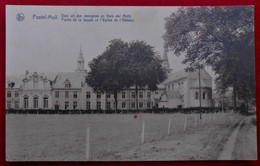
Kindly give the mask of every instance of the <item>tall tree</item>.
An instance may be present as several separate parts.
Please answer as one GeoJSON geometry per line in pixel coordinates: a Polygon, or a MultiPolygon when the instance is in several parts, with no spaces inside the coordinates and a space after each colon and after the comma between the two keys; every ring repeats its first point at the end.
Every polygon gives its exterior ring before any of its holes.
{"type": "Polygon", "coordinates": [[[127,57],[128,44],[124,42],[120,39],[113,39],[115,40],[111,40],[109,45],[103,53],[96,58],[95,58],[89,63],[90,71],[86,80],[86,81],[90,87],[91,86],[96,93],[105,93],[112,94],[114,95],[115,103],[115,109],[117,110],[118,101],[117,98],[118,93],[122,91],[125,88],[130,86],[132,84],[126,79],[128,78],[127,57]]]}
{"type": "Polygon", "coordinates": [[[129,79],[133,86],[135,86],[136,100],[136,107],[138,110],[138,90],[147,87],[151,90],[153,91],[158,89],[157,85],[162,82],[166,79],[166,71],[163,67],[162,64],[162,60],[158,57],[154,51],[152,46],[148,45],[146,42],[142,41],[134,41],[129,44],[129,48],[127,52],[128,53],[129,65],[128,64],[129,72],[130,76],[129,79]]]}
{"type": "Polygon", "coordinates": [[[188,68],[196,66],[199,63],[211,66],[217,75],[216,82],[220,90],[224,91],[229,87],[233,87],[234,105],[236,108],[236,95],[246,101],[253,100],[255,99],[255,87],[254,50],[254,14],[252,6],[234,6],[232,7],[182,7],[176,12],[171,14],[166,20],[165,28],[166,32],[163,37],[165,41],[165,46],[172,51],[178,56],[184,54],[185,58],[183,63],[188,65],[188,68]]]}

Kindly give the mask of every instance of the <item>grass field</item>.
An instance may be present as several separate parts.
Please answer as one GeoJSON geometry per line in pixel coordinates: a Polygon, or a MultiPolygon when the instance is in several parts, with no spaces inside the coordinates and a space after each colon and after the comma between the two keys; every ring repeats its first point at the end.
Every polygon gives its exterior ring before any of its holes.
{"type": "Polygon", "coordinates": [[[90,160],[112,161],[135,160],[212,160],[217,159],[223,145],[228,138],[233,127],[244,117],[238,114],[227,113],[229,114],[205,114],[202,116],[206,120],[199,120],[199,114],[139,114],[138,118],[134,118],[134,114],[107,114],[61,115],[56,115],[6,114],[6,159],[9,161],[85,161],[86,141],[86,128],[90,124],[90,160]],[[141,144],[142,121],[145,121],[145,143],[141,144]],[[171,119],[171,134],[167,135],[169,118],[171,119]],[[184,131],[185,116],[187,116],[187,123],[186,130],[184,131]],[[196,116],[197,118],[197,126],[196,123],[196,116]]]}

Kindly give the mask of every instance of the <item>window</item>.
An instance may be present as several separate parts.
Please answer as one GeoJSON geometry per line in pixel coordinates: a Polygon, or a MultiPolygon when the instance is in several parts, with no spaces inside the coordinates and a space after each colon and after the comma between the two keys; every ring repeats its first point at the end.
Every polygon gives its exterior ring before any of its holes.
{"type": "Polygon", "coordinates": [[[71,86],[68,80],[66,80],[65,87],[66,88],[70,88],[71,86]]]}
{"type": "Polygon", "coordinates": [[[77,108],[77,102],[73,102],[73,109],[76,110],[77,108]]]}
{"type": "Polygon", "coordinates": [[[170,85],[168,85],[168,89],[170,89],[170,85]]]}
{"type": "Polygon", "coordinates": [[[11,109],[11,101],[7,101],[7,109],[11,109]]]}
{"type": "Polygon", "coordinates": [[[97,98],[101,98],[101,93],[97,93],[97,98]]]}
{"type": "Polygon", "coordinates": [[[106,105],[107,110],[110,110],[111,109],[110,102],[107,102],[106,105]]]}
{"type": "Polygon", "coordinates": [[[15,97],[19,97],[19,95],[18,91],[15,91],[15,97]]]}
{"type": "Polygon", "coordinates": [[[7,97],[11,97],[11,91],[7,91],[7,97]]]}
{"type": "Polygon", "coordinates": [[[110,94],[106,94],[106,97],[109,98],[112,96],[110,94]]]}
{"type": "Polygon", "coordinates": [[[59,91],[55,91],[55,98],[59,98],[59,91]]]}
{"type": "Polygon", "coordinates": [[[66,110],[69,109],[69,102],[65,102],[65,108],[66,110]]]}
{"type": "Polygon", "coordinates": [[[43,108],[48,108],[48,97],[44,97],[43,100],[43,108]]]}
{"type": "Polygon", "coordinates": [[[89,110],[91,109],[90,102],[88,100],[86,103],[86,109],[89,110]]]}
{"type": "Polygon", "coordinates": [[[139,98],[143,98],[143,92],[139,92],[139,98]]]}
{"type": "Polygon", "coordinates": [[[143,102],[139,102],[139,108],[143,108],[143,102]]]}
{"type": "Polygon", "coordinates": [[[212,95],[210,91],[208,94],[208,99],[211,99],[212,98],[211,94],[212,95]]]}
{"type": "Polygon", "coordinates": [[[34,97],[33,100],[33,104],[34,108],[36,108],[37,110],[38,106],[38,97],[34,97]]]}
{"type": "Polygon", "coordinates": [[[91,96],[90,92],[86,92],[86,98],[91,98],[91,96]]]}
{"type": "Polygon", "coordinates": [[[132,92],[132,96],[131,94],[132,98],[135,98],[135,92],[132,92]]]}
{"type": "Polygon", "coordinates": [[[174,84],[172,84],[172,89],[174,89],[174,84]]]}
{"type": "Polygon", "coordinates": [[[73,98],[77,98],[77,91],[74,91],[73,94],[73,98]]]}
{"type": "Polygon", "coordinates": [[[126,103],[124,102],[122,102],[122,108],[125,109],[126,107],[126,103]]]}
{"type": "Polygon", "coordinates": [[[203,92],[203,99],[206,99],[206,92],[203,92]]]}
{"type": "Polygon", "coordinates": [[[147,107],[148,109],[151,108],[151,103],[149,102],[147,102],[147,107]]]}
{"type": "Polygon", "coordinates": [[[89,110],[91,109],[91,103],[90,102],[86,102],[86,109],[89,110]]]}
{"type": "Polygon", "coordinates": [[[19,101],[15,101],[15,108],[18,109],[19,107],[19,101]]]}
{"type": "Polygon", "coordinates": [[[101,108],[101,102],[97,102],[97,110],[100,110],[101,108]]]}
{"type": "Polygon", "coordinates": [[[158,94],[158,91],[156,91],[155,94],[158,94]]]}
{"type": "Polygon", "coordinates": [[[131,104],[131,108],[135,108],[135,102],[132,102],[131,104]]]}
{"type": "Polygon", "coordinates": [[[28,108],[29,107],[29,103],[27,95],[25,98],[24,96],[24,108],[28,108]]]}
{"type": "Polygon", "coordinates": [[[125,98],[125,92],[122,92],[122,98],[125,98]]]}
{"type": "Polygon", "coordinates": [[[195,99],[198,100],[198,92],[195,92],[195,99]]]}
{"type": "Polygon", "coordinates": [[[65,98],[69,98],[69,91],[65,91],[65,98]]]}
{"type": "Polygon", "coordinates": [[[151,98],[151,92],[147,92],[147,98],[151,98]]]}

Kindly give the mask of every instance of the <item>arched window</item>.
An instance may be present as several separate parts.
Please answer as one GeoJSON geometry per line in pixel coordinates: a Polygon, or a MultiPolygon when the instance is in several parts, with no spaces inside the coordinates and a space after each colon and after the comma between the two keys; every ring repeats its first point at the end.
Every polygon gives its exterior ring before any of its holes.
{"type": "Polygon", "coordinates": [[[35,96],[33,99],[33,105],[36,110],[38,107],[38,96],[35,96]]]}
{"type": "Polygon", "coordinates": [[[46,108],[44,109],[48,108],[48,97],[46,95],[43,99],[43,108],[46,108]]]}
{"type": "Polygon", "coordinates": [[[29,107],[29,97],[28,96],[24,96],[24,107],[25,109],[29,107]]]}
{"type": "Polygon", "coordinates": [[[206,92],[203,92],[203,99],[206,99],[206,92]]]}
{"type": "Polygon", "coordinates": [[[195,92],[195,99],[198,100],[198,92],[195,92]]]}

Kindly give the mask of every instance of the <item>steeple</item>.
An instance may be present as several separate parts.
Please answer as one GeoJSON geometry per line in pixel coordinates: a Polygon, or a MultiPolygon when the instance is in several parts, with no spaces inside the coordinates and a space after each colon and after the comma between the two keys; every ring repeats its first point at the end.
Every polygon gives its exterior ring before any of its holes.
{"type": "Polygon", "coordinates": [[[80,45],[80,50],[79,55],[77,59],[77,67],[76,72],[83,72],[85,70],[84,65],[84,59],[81,47],[80,45]]]}
{"type": "Polygon", "coordinates": [[[168,55],[167,54],[168,50],[165,48],[164,47],[163,58],[162,56],[163,62],[163,66],[166,70],[167,73],[170,73],[172,70],[170,67],[168,59],[168,55]]]}

